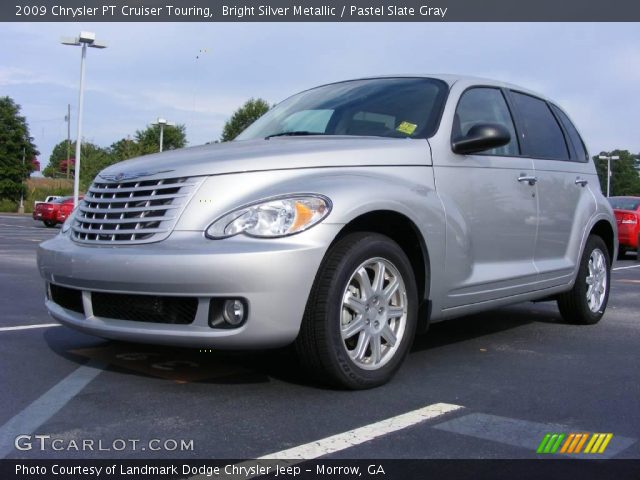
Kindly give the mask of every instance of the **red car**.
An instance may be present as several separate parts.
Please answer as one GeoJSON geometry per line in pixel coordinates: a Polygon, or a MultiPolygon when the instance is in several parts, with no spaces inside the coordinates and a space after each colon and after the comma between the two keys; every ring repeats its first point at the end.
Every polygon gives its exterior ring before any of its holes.
{"type": "MultiPolygon", "coordinates": [[[[33,215],[34,219],[42,220],[46,227],[53,227],[59,223],[63,223],[68,216],[73,210],[73,199],[72,195],[67,197],[62,197],[51,202],[45,203],[41,203],[37,205],[33,215]]],[[[80,200],[83,197],[79,197],[80,200]]]]}
{"type": "MultiPolygon", "coordinates": [[[[64,223],[68,216],[72,213],[74,208],[73,203],[73,197],[66,197],[69,199],[61,203],[57,211],[56,217],[57,223],[64,223]]],[[[79,196],[78,199],[79,201],[83,199],[83,196],[79,196]]]]}
{"type": "Polygon", "coordinates": [[[617,223],[619,242],[619,253],[618,258],[623,259],[628,251],[636,251],[638,254],[638,260],[640,260],[640,197],[620,196],[618,197],[610,197],[609,201],[614,211],[617,223]]]}

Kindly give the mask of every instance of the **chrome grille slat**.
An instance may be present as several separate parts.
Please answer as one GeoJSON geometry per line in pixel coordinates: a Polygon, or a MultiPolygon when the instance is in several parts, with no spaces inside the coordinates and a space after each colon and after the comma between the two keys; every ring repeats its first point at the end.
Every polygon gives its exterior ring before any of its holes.
{"type": "Polygon", "coordinates": [[[130,181],[118,183],[99,180],[93,183],[79,206],[72,225],[72,238],[78,242],[98,245],[129,244],[145,243],[159,241],[167,237],[173,229],[182,211],[191,197],[202,182],[202,177],[130,181]]]}
{"type": "MultiPolygon", "coordinates": [[[[176,218],[175,216],[171,216],[167,217],[163,216],[157,216],[153,217],[133,217],[129,218],[103,219],[91,219],[90,223],[95,224],[113,224],[117,225],[135,223],[156,222],[163,221],[172,220],[176,218]]],[[[89,223],[83,220],[80,220],[80,223],[89,223]]]]}
{"type": "Polygon", "coordinates": [[[141,191],[165,190],[189,186],[194,186],[198,184],[192,183],[186,183],[182,184],[164,184],[159,189],[158,186],[149,186],[131,187],[113,188],[109,187],[103,188],[97,188],[93,185],[88,189],[88,193],[102,194],[103,193],[125,193],[141,191]]]}
{"type": "MultiPolygon", "coordinates": [[[[176,209],[180,207],[180,205],[160,205],[156,206],[141,207],[119,208],[111,208],[108,213],[119,213],[123,214],[126,213],[130,213],[150,211],[155,211],[171,209],[176,209]]],[[[81,204],[78,209],[87,213],[91,213],[95,215],[97,213],[103,213],[105,209],[92,208],[86,207],[81,204]]]]}
{"type": "MultiPolygon", "coordinates": [[[[161,233],[169,231],[165,228],[145,228],[144,230],[140,229],[119,229],[117,232],[118,235],[125,235],[136,234],[144,231],[144,233],[161,233]]],[[[111,230],[103,230],[100,228],[94,229],[79,227],[75,227],[75,231],[79,233],[85,233],[93,235],[103,236],[107,236],[111,237],[116,231],[115,229],[111,230]]]]}
{"type": "Polygon", "coordinates": [[[186,194],[163,194],[161,195],[140,196],[103,198],[95,197],[85,197],[89,203],[104,203],[108,204],[117,203],[126,203],[141,202],[149,200],[160,200],[173,199],[186,196],[186,194]]]}

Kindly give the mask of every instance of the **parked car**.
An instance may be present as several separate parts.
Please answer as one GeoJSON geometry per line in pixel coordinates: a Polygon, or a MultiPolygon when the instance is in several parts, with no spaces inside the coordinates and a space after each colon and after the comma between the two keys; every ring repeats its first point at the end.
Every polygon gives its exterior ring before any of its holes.
{"type": "Polygon", "coordinates": [[[34,219],[42,220],[45,225],[46,226],[51,228],[60,223],[63,223],[68,215],[73,209],[73,203],[74,201],[72,196],[66,197],[59,197],[51,202],[41,203],[38,204],[34,213],[34,219]]]}
{"type": "Polygon", "coordinates": [[[35,201],[34,204],[34,210],[37,205],[43,203],[48,203],[58,199],[62,197],[61,196],[53,195],[49,196],[48,195],[44,201],[35,201]]]}
{"type": "Polygon", "coordinates": [[[47,196],[45,201],[35,201],[32,214],[32,218],[37,221],[42,220],[43,207],[41,207],[43,204],[52,202],[62,197],[58,196],[47,196]]]}
{"type": "MultiPolygon", "coordinates": [[[[72,213],[74,206],[73,197],[68,197],[68,199],[61,203],[57,211],[56,215],[56,219],[57,223],[64,223],[68,217],[72,213]]],[[[79,201],[85,197],[79,196],[79,201]]]]}
{"type": "Polygon", "coordinates": [[[106,338],[201,348],[253,349],[294,344],[304,367],[323,381],[353,389],[375,387],[389,380],[407,355],[416,332],[435,322],[523,301],[556,300],[562,317],[569,323],[594,324],[602,318],[608,301],[611,263],[618,245],[613,211],[600,190],[595,168],[574,125],[557,104],[527,90],[506,83],[455,76],[361,78],[306,90],[280,103],[244,131],[235,141],[150,155],[109,166],[99,173],[78,209],[56,237],[38,246],[38,266],[47,286],[46,306],[54,319],[79,330],[106,338]]]}
{"type": "Polygon", "coordinates": [[[637,258],[640,262],[640,197],[624,196],[609,197],[609,201],[613,209],[617,221],[619,245],[618,258],[623,259],[628,251],[635,251],[637,254],[637,258]]]}

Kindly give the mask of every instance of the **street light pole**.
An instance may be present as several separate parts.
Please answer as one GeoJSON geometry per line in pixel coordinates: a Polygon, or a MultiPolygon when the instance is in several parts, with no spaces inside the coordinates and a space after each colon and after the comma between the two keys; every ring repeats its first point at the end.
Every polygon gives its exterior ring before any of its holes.
{"type": "Polygon", "coordinates": [[[70,130],[71,126],[70,121],[71,123],[70,109],[71,105],[69,104],[68,103],[68,108],[67,115],[65,119],[67,123],[67,144],[66,148],[67,152],[66,158],[67,156],[66,173],[66,178],[69,179],[70,173],[70,144],[71,146],[70,139],[70,130]]]}
{"type": "Polygon", "coordinates": [[[65,45],[78,46],[82,46],[80,73],[79,100],[78,108],[77,133],[76,148],[74,170],[74,208],[78,205],[79,189],[80,164],[81,156],[82,128],[84,91],[85,63],[87,47],[98,48],[106,48],[106,45],[96,41],[94,32],[81,32],[78,38],[63,38],[61,43],[65,45]]]}
{"type": "Polygon", "coordinates": [[[611,160],[619,160],[620,158],[619,156],[615,155],[614,156],[608,155],[607,156],[603,155],[599,155],[598,159],[603,160],[607,160],[607,187],[606,196],[609,197],[610,195],[610,182],[612,173],[611,170],[611,160]]]}
{"type": "Polygon", "coordinates": [[[174,126],[175,124],[167,121],[165,118],[159,117],[156,122],[153,122],[152,125],[161,127],[160,128],[159,148],[159,152],[163,152],[163,145],[164,127],[167,126],[174,126]]]}

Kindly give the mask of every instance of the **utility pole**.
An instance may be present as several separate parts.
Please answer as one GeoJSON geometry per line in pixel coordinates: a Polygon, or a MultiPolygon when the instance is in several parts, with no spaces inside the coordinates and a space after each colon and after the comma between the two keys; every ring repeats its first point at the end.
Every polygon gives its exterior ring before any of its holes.
{"type": "Polygon", "coordinates": [[[67,157],[66,172],[66,178],[69,179],[70,175],[70,150],[71,146],[70,139],[70,124],[71,120],[70,113],[70,104],[68,104],[68,111],[66,116],[65,119],[67,123],[67,152],[66,159],[67,157]]]}

